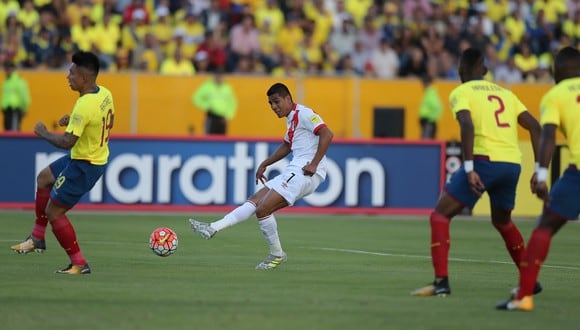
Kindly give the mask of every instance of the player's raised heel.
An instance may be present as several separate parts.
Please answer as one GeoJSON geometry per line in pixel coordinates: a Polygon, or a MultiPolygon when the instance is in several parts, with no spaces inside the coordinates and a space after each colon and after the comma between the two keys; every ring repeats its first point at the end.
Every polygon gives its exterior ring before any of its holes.
{"type": "Polygon", "coordinates": [[[192,230],[199,235],[206,239],[209,239],[213,237],[217,232],[216,230],[212,228],[210,224],[192,219],[188,219],[192,230]]]}
{"type": "MultiPolygon", "coordinates": [[[[536,282],[533,292],[533,295],[536,295],[542,292],[543,290],[543,288],[539,282],[536,282]]],[[[519,288],[517,287],[515,288],[513,288],[511,292],[511,299],[515,299],[517,295],[518,291],[519,288]]]]}
{"type": "Polygon", "coordinates": [[[29,236],[25,240],[18,244],[11,246],[12,251],[21,254],[26,254],[32,252],[43,253],[46,249],[46,245],[45,240],[41,240],[29,236]]]}
{"type": "Polygon", "coordinates": [[[534,309],[533,296],[526,296],[519,300],[517,299],[509,299],[505,301],[500,302],[496,305],[496,309],[500,310],[517,311],[531,311],[534,309]]]}
{"type": "Polygon", "coordinates": [[[256,266],[256,270],[257,269],[267,270],[276,268],[281,264],[287,261],[287,256],[284,252],[282,256],[276,256],[271,254],[263,261],[256,266]]]}
{"type": "Polygon", "coordinates": [[[451,290],[450,288],[448,279],[446,278],[439,280],[435,280],[432,284],[413,290],[411,293],[412,296],[435,296],[444,297],[451,294],[451,290]]]}
{"type": "Polygon", "coordinates": [[[58,270],[54,272],[58,274],[79,275],[83,275],[90,274],[91,270],[88,264],[84,265],[77,265],[69,264],[66,268],[59,270],[58,270]]]}

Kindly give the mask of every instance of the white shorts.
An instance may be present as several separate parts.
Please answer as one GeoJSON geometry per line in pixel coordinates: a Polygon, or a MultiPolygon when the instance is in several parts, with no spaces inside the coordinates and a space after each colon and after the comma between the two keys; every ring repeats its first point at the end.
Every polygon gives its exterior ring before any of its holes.
{"type": "Polygon", "coordinates": [[[288,166],[281,174],[266,182],[265,186],[279,193],[287,202],[291,206],[298,200],[314,192],[318,186],[322,183],[323,179],[319,175],[315,174],[312,176],[305,176],[301,168],[294,166],[288,166]]]}

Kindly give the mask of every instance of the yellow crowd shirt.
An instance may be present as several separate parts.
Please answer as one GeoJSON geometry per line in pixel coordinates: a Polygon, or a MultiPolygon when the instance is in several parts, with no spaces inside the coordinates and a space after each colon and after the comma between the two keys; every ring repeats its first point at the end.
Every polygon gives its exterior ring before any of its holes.
{"type": "Polygon", "coordinates": [[[566,137],[570,154],[570,163],[580,165],[580,78],[570,78],[562,81],[550,89],[544,96],[541,101],[540,106],[541,117],[540,121],[542,125],[551,124],[557,125],[565,137],[566,137]]]}
{"type": "Polygon", "coordinates": [[[470,112],[474,127],[474,155],[488,156],[491,161],[505,162],[521,164],[521,153],[518,140],[518,116],[527,110],[520,100],[510,91],[489,81],[481,80],[475,80],[463,84],[455,88],[451,93],[449,99],[454,118],[459,111],[466,110],[470,112]]]}
{"type": "Polygon", "coordinates": [[[115,112],[112,94],[109,90],[102,86],[98,86],[98,91],[86,94],[78,98],[71,115],[66,131],[78,137],[77,141],[71,150],[71,159],[87,160],[92,164],[99,165],[103,165],[107,163],[109,154],[108,142],[111,129],[113,125],[113,117],[115,112]]]}

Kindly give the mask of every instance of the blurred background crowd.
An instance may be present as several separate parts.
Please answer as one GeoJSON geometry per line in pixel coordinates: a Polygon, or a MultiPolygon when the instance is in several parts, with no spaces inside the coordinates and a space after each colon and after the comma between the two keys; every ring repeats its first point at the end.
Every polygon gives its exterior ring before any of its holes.
{"type": "Polygon", "coordinates": [[[508,83],[551,81],[552,54],[564,45],[578,46],[580,35],[580,0],[267,0],[73,0],[0,0],[1,62],[14,62],[18,67],[56,69],[66,66],[72,53],[77,50],[91,50],[99,55],[104,71],[116,72],[131,71],[190,75],[202,72],[219,72],[281,76],[307,75],[351,75],[389,79],[430,76],[435,79],[457,79],[456,65],[459,54],[468,46],[479,48],[486,54],[491,78],[508,83]]]}

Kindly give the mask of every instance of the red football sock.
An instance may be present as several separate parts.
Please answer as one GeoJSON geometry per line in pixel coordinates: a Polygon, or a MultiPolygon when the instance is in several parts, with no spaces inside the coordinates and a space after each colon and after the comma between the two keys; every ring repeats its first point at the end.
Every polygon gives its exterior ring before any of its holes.
{"type": "Polygon", "coordinates": [[[51,222],[53,232],[60,244],[66,252],[71,260],[73,264],[82,266],[87,264],[81,251],[76,238],[76,234],[72,225],[68,219],[66,215],[64,215],[52,221],[51,222]]]}
{"type": "Polygon", "coordinates": [[[532,295],[540,270],[541,265],[547,257],[552,237],[552,235],[549,231],[541,229],[535,229],[532,234],[525,250],[520,266],[520,281],[517,299],[532,295]]]}
{"type": "Polygon", "coordinates": [[[441,214],[432,211],[430,218],[431,234],[431,252],[433,267],[434,267],[435,277],[448,277],[448,256],[450,248],[450,235],[449,233],[450,219],[441,214]]]}
{"type": "Polygon", "coordinates": [[[50,188],[37,188],[35,202],[35,209],[36,217],[35,224],[32,231],[32,236],[37,239],[41,240],[45,240],[45,234],[48,221],[45,211],[47,205],[50,198],[50,188]]]}
{"type": "Polygon", "coordinates": [[[518,268],[521,260],[524,252],[524,241],[522,236],[516,225],[511,221],[504,225],[493,225],[498,231],[501,235],[505,243],[505,245],[512,259],[518,268]]]}

